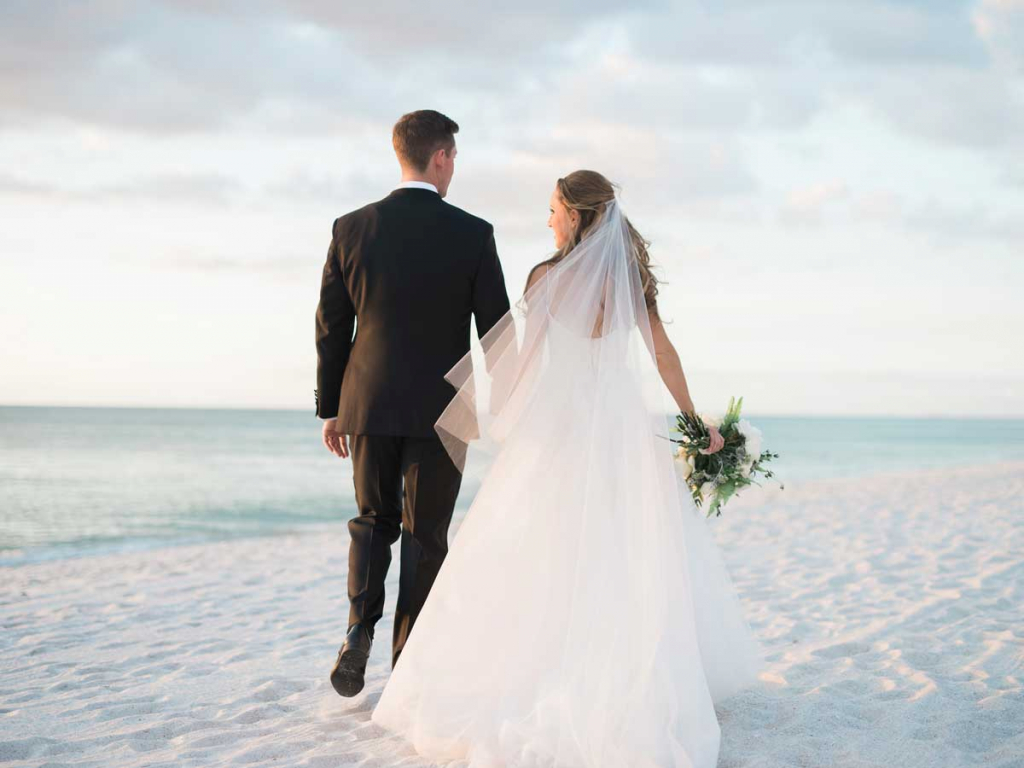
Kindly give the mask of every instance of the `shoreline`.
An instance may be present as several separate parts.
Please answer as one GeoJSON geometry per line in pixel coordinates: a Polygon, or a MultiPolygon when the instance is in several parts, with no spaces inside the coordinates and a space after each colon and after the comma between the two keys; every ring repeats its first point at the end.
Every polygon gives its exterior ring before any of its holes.
{"type": "MultiPolygon", "coordinates": [[[[313,535],[322,530],[329,530],[346,523],[349,517],[343,517],[336,522],[318,520],[307,523],[263,530],[228,532],[219,535],[195,534],[155,539],[132,539],[84,545],[74,542],[41,545],[37,547],[0,549],[0,571],[68,560],[155,552],[164,549],[173,549],[296,535],[313,535]],[[20,553],[24,554],[24,560],[16,560],[20,553]],[[82,551],[73,551],[77,546],[82,546],[82,551]]],[[[919,469],[905,468],[860,474],[790,480],[779,478],[765,481],[763,488],[754,487],[746,490],[738,498],[779,491],[778,479],[786,486],[786,490],[810,488],[820,485],[854,486],[879,480],[895,482],[905,479],[940,479],[951,472],[1008,471],[1018,470],[1024,474],[1024,461],[1008,460],[1007,461],[932,467],[919,469]]],[[[452,532],[457,531],[457,522],[466,514],[464,508],[456,510],[452,532]]],[[[466,482],[476,485],[480,477],[468,474],[466,482]]],[[[729,505],[738,503],[736,497],[729,505]]]]}

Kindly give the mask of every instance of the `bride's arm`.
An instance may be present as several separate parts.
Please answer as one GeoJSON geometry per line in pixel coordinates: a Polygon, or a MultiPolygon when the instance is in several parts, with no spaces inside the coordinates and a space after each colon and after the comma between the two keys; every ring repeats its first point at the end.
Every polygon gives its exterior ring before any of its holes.
{"type": "MultiPolygon", "coordinates": [[[[649,313],[652,336],[659,373],[681,412],[689,412],[697,416],[678,354],[655,310],[649,313]]],[[[711,435],[711,443],[706,453],[715,453],[724,445],[724,441],[717,429],[709,424],[708,428],[711,435]]]]}
{"type": "Polygon", "coordinates": [[[695,408],[689,392],[686,380],[678,354],[667,334],[664,326],[656,312],[649,312],[652,337],[658,370],[662,379],[681,412],[690,412],[695,414],[695,408]]]}

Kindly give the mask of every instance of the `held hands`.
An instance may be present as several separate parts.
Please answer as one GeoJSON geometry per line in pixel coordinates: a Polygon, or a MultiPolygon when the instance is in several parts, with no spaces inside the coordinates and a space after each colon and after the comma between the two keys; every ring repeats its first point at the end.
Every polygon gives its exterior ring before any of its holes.
{"type": "Polygon", "coordinates": [[[700,449],[699,453],[706,455],[709,455],[717,452],[724,447],[724,440],[717,427],[710,425],[706,425],[710,438],[710,444],[708,449],[700,449]]]}
{"type": "Polygon", "coordinates": [[[324,421],[322,436],[323,443],[330,452],[343,459],[349,457],[349,450],[346,435],[340,433],[337,429],[337,419],[332,418],[324,421]]]}

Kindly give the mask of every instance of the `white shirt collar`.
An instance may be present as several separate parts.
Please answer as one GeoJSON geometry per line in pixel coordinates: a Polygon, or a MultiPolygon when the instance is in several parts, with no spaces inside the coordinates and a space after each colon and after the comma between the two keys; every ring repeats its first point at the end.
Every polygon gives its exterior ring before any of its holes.
{"type": "Polygon", "coordinates": [[[413,180],[411,181],[405,181],[400,183],[396,188],[400,189],[403,188],[415,188],[431,190],[436,193],[440,193],[434,184],[427,182],[413,180]]]}

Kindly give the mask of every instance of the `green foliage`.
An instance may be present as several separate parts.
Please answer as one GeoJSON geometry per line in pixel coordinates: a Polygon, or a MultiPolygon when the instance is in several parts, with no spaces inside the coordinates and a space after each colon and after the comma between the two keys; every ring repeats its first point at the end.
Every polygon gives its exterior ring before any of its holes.
{"type": "Polygon", "coordinates": [[[743,398],[741,396],[737,401],[735,397],[731,397],[727,410],[719,430],[724,437],[728,431],[733,433],[735,424],[739,421],[742,407],[743,398]]]}

